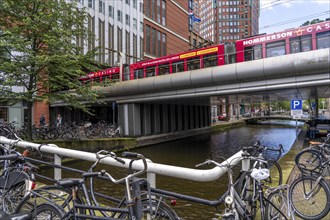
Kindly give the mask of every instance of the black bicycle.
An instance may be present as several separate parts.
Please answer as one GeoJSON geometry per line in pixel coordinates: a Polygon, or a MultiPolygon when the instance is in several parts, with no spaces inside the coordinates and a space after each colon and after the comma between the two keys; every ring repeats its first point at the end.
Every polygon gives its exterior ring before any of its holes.
{"type": "Polygon", "coordinates": [[[137,177],[147,171],[147,163],[143,155],[135,153],[124,152],[123,156],[132,158],[129,163],[130,174],[120,179],[115,179],[109,173],[104,170],[97,172],[92,172],[97,164],[104,158],[110,157],[121,163],[126,163],[123,159],[119,158],[113,153],[102,150],[96,154],[97,161],[91,167],[88,172],[82,174],[82,178],[74,179],[65,179],[57,181],[57,186],[51,186],[32,191],[29,196],[25,197],[18,207],[17,212],[30,211],[34,219],[44,218],[59,219],[151,219],[179,219],[175,212],[162,201],[155,198],[151,194],[149,183],[146,179],[137,177]],[[125,195],[122,199],[108,198],[117,202],[117,206],[106,206],[106,204],[99,204],[96,198],[97,194],[94,190],[93,181],[89,181],[89,189],[86,182],[95,178],[100,177],[107,181],[110,181],[116,184],[125,184],[125,195]],[[132,167],[134,162],[142,161],[144,169],[134,173],[132,167]]]}

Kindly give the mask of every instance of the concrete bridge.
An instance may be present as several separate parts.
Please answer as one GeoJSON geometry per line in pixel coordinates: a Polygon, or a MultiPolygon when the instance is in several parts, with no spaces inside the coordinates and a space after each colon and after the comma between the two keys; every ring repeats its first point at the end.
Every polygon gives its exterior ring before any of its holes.
{"type": "MultiPolygon", "coordinates": [[[[282,100],[330,97],[330,48],[317,50],[251,61],[201,69],[122,82],[108,87],[97,87],[93,88],[103,93],[104,99],[99,100],[105,102],[110,110],[106,114],[114,118],[118,114],[118,123],[122,125],[124,134],[130,136],[146,136],[154,134],[162,134],[206,127],[211,125],[211,113],[210,98],[224,96],[228,100],[228,104],[235,103],[256,103],[266,101],[277,101],[282,100]],[[111,110],[114,102],[117,110],[111,110]]],[[[50,107],[62,107],[62,103],[50,107]]]]}

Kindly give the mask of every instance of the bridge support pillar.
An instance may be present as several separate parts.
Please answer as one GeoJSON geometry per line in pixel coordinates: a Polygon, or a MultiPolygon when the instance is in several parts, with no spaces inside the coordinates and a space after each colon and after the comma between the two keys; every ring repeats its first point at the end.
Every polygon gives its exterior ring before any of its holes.
{"type": "Polygon", "coordinates": [[[161,131],[162,133],[166,133],[169,132],[169,122],[168,105],[166,104],[162,104],[160,107],[162,113],[161,122],[161,131]]]}
{"type": "Polygon", "coordinates": [[[141,105],[139,104],[125,104],[121,105],[118,105],[119,117],[119,123],[122,127],[123,129],[124,135],[133,136],[140,136],[141,134],[141,126],[140,113],[141,105]]]}
{"type": "Polygon", "coordinates": [[[152,120],[153,127],[152,125],[153,129],[153,133],[155,134],[159,134],[161,132],[160,123],[160,105],[158,104],[153,104],[152,114],[153,116],[153,122],[152,120]]]}
{"type": "Polygon", "coordinates": [[[152,105],[148,104],[143,104],[143,108],[142,117],[143,117],[142,122],[143,123],[142,126],[142,134],[145,135],[150,135],[151,133],[151,118],[152,120],[151,114],[151,110],[150,106],[152,105]]]}
{"type": "Polygon", "coordinates": [[[189,114],[189,106],[184,105],[183,108],[183,130],[187,130],[189,127],[189,116],[188,118],[189,114]]]}
{"type": "Polygon", "coordinates": [[[183,116],[182,111],[183,113],[183,107],[182,105],[178,105],[177,108],[177,113],[176,111],[177,117],[177,131],[182,131],[183,129],[183,116]]]}
{"type": "Polygon", "coordinates": [[[174,132],[176,129],[176,115],[175,106],[174,104],[170,104],[169,111],[169,118],[170,122],[169,126],[170,132],[174,132]]]}

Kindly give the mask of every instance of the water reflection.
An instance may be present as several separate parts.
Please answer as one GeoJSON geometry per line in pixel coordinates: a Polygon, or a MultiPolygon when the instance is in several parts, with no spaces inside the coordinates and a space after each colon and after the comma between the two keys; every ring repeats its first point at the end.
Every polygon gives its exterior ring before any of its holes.
{"type": "MultiPolygon", "coordinates": [[[[276,146],[282,144],[286,153],[290,149],[295,140],[296,136],[295,122],[281,122],[270,123],[268,122],[261,125],[251,125],[243,127],[233,128],[227,131],[198,135],[193,137],[155,145],[135,150],[143,154],[154,162],[191,168],[195,168],[195,165],[209,158],[221,161],[221,157],[227,158],[234,154],[245,146],[253,145],[258,139],[263,145],[272,146],[276,146]]],[[[158,175],[157,178],[157,187],[160,188],[208,199],[216,199],[225,192],[227,185],[227,177],[226,175],[219,180],[203,183],[185,180],[158,175]]],[[[175,209],[182,218],[187,219],[210,219],[215,217],[216,212],[215,208],[183,201],[178,201],[175,209]]],[[[107,184],[98,184],[97,189],[107,194],[118,195],[122,193],[122,188],[115,187],[111,183],[107,184]]],[[[103,166],[98,169],[106,169],[117,176],[123,175],[126,170],[120,170],[103,166]]],[[[87,170],[90,164],[87,162],[76,162],[73,166],[77,168],[87,170]]],[[[63,175],[72,176],[72,174],[65,174],[63,175]]]]}

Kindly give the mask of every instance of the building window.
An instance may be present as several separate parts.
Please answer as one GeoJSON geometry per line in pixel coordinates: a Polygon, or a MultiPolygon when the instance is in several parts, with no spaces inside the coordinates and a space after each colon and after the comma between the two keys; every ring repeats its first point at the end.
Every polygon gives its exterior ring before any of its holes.
{"type": "Polygon", "coordinates": [[[166,26],[166,1],[164,0],[162,0],[162,23],[160,23],[164,26],[166,26]]]}
{"type": "Polygon", "coordinates": [[[127,13],[125,16],[125,21],[126,25],[130,26],[130,17],[127,13]]]}
{"type": "Polygon", "coordinates": [[[133,8],[137,9],[137,0],[133,0],[133,8]]]}
{"type": "Polygon", "coordinates": [[[94,9],[95,7],[95,0],[88,0],[88,7],[94,9]]]}
{"type": "Polygon", "coordinates": [[[126,64],[130,64],[130,34],[127,30],[126,33],[126,64]]]}
{"type": "Polygon", "coordinates": [[[108,9],[109,7],[109,16],[110,18],[114,18],[114,8],[113,7],[109,5],[108,9]]]}
{"type": "Polygon", "coordinates": [[[137,62],[137,37],[134,33],[133,36],[133,63],[137,62]]]}
{"type": "Polygon", "coordinates": [[[117,10],[117,20],[120,22],[122,22],[122,12],[119,10],[117,10]]]}
{"type": "Polygon", "coordinates": [[[157,56],[160,57],[161,57],[161,32],[157,31],[157,56]]]}
{"type": "Polygon", "coordinates": [[[143,22],[140,22],[140,31],[143,32],[143,22]]]}
{"type": "Polygon", "coordinates": [[[104,14],[105,12],[104,13],[105,9],[105,3],[104,2],[100,0],[99,3],[99,12],[104,14]]]}
{"type": "Polygon", "coordinates": [[[129,5],[130,5],[130,0],[125,0],[126,4],[129,5]]]}
{"type": "Polygon", "coordinates": [[[143,2],[140,2],[140,12],[143,12],[143,2]]]}
{"type": "Polygon", "coordinates": [[[166,56],[167,52],[166,54],[166,34],[163,33],[162,36],[162,56],[166,56]]]}
{"type": "MultiPolygon", "coordinates": [[[[89,14],[88,19],[88,28],[89,32],[90,32],[95,35],[95,17],[91,17],[89,14]]],[[[95,47],[95,41],[94,37],[91,36],[92,39],[89,39],[88,44],[88,51],[90,51],[94,49],[95,47]]]]}
{"type": "Polygon", "coordinates": [[[99,40],[98,38],[99,46],[99,61],[103,63],[105,62],[105,24],[100,18],[99,21],[99,40]]]}
{"type": "Polygon", "coordinates": [[[108,51],[108,62],[110,66],[113,66],[114,64],[114,52],[112,50],[114,50],[114,26],[109,23],[108,41],[108,46],[111,50],[108,51]]]}
{"type": "Polygon", "coordinates": [[[117,47],[118,45],[117,50],[118,52],[122,52],[122,39],[123,41],[122,29],[120,29],[119,26],[117,30],[118,34],[117,32],[118,39],[117,43],[118,43],[117,47]]]}
{"type": "Polygon", "coordinates": [[[157,22],[160,23],[161,23],[161,10],[160,1],[162,0],[157,0],[157,22]]]}
{"type": "Polygon", "coordinates": [[[133,18],[133,29],[136,30],[137,28],[137,19],[135,18],[133,18]]]}
{"type": "Polygon", "coordinates": [[[146,26],[146,42],[145,40],[146,44],[146,53],[149,54],[151,53],[150,48],[150,39],[151,41],[150,34],[150,26],[146,26]]]}
{"type": "Polygon", "coordinates": [[[152,37],[151,41],[152,49],[152,55],[156,55],[156,29],[152,28],[152,36],[150,37],[152,37]]]}
{"type": "Polygon", "coordinates": [[[151,0],[151,19],[155,21],[156,7],[156,0],[151,0]]]}

